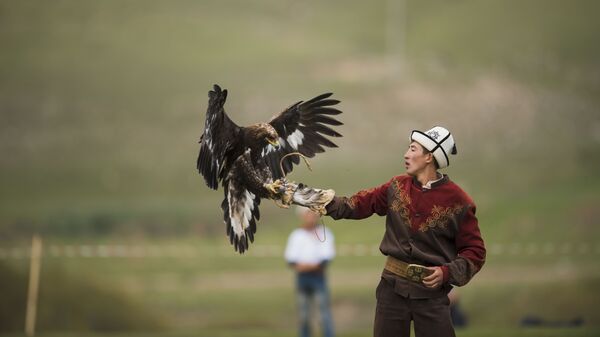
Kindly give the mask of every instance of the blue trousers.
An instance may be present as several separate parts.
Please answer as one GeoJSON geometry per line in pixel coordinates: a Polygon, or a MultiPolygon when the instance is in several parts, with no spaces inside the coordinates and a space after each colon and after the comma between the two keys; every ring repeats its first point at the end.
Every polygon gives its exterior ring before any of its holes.
{"type": "Polygon", "coordinates": [[[297,276],[297,297],[300,331],[300,337],[311,337],[310,324],[311,303],[315,303],[319,310],[322,333],[324,337],[334,337],[333,322],[330,309],[329,292],[324,274],[320,273],[299,273],[297,276]]]}

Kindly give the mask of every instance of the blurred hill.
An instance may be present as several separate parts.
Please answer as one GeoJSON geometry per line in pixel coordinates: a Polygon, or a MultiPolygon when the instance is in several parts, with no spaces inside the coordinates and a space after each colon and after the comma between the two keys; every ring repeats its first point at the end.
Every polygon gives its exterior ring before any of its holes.
{"type": "MultiPolygon", "coordinates": [[[[211,227],[220,227],[219,204],[222,194],[207,190],[194,168],[206,103],[206,93],[214,82],[231,90],[226,110],[241,125],[267,120],[291,103],[325,91],[334,91],[344,111],[340,147],[314,159],[315,173],[301,169],[292,178],[350,193],[402,172],[400,164],[409,130],[443,123],[456,134],[460,154],[449,173],[483,201],[485,213],[499,195],[577,181],[594,182],[593,172],[599,167],[600,125],[598,102],[600,48],[595,40],[599,24],[594,15],[600,6],[594,1],[471,2],[406,1],[402,6],[383,1],[203,1],[87,2],[65,1],[25,3],[2,1],[0,5],[0,112],[3,118],[0,127],[0,226],[3,236],[36,230],[69,234],[105,234],[117,230],[151,232],[211,232],[211,227]]],[[[281,211],[266,205],[267,218],[282,219],[281,211]]]]}

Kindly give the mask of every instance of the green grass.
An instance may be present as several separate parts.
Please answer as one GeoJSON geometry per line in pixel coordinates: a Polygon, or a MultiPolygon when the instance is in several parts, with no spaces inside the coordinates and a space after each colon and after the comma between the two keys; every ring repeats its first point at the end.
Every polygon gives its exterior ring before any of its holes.
{"type": "MultiPolygon", "coordinates": [[[[535,328],[529,329],[505,328],[503,329],[476,329],[458,330],[456,334],[460,337],[468,337],[472,336],[483,337],[499,337],[504,336],[527,337],[558,337],[567,336],[580,337],[597,336],[600,330],[594,329],[567,329],[563,328],[553,329],[539,329],[535,328]]],[[[249,337],[292,336],[297,336],[296,332],[271,330],[251,329],[246,329],[242,330],[230,330],[225,332],[209,330],[187,332],[167,333],[156,334],[152,332],[136,333],[119,333],[107,335],[113,337],[161,336],[169,337],[208,336],[231,336],[231,334],[242,334],[249,337]]],[[[37,335],[44,337],[100,337],[107,336],[106,334],[88,333],[42,333],[37,335]]],[[[336,334],[341,337],[357,337],[371,334],[370,330],[336,334]]],[[[24,336],[24,334],[1,334],[0,336],[11,337],[24,336]]]]}
{"type": "MultiPolygon", "coordinates": [[[[287,268],[281,256],[261,257],[255,255],[260,246],[243,256],[236,255],[223,241],[183,240],[167,242],[147,242],[165,249],[175,244],[192,245],[194,253],[191,257],[103,258],[61,258],[49,257],[43,260],[42,282],[46,287],[54,288],[55,277],[47,277],[59,269],[76,285],[78,279],[91,280],[108,288],[120,289],[124,296],[134,299],[166,323],[166,331],[179,331],[196,330],[219,333],[232,333],[237,329],[250,329],[267,333],[271,331],[291,333],[295,324],[295,310],[292,272],[287,268]]],[[[517,261],[511,256],[490,255],[484,268],[467,287],[460,289],[461,303],[475,331],[481,331],[493,326],[515,329],[526,315],[535,315],[550,321],[565,321],[580,317],[584,320],[583,332],[600,324],[600,317],[594,307],[599,294],[596,286],[600,278],[600,269],[596,266],[597,254],[581,255],[577,253],[562,256],[557,252],[550,255],[525,256],[517,261]]],[[[374,293],[384,261],[382,256],[339,256],[330,267],[329,276],[332,293],[332,306],[337,329],[343,335],[351,335],[356,331],[368,332],[372,325],[375,302],[374,293]]],[[[12,260],[12,264],[25,271],[27,267],[27,260],[12,260]]],[[[48,308],[52,301],[40,302],[40,308],[48,308]]],[[[44,244],[50,246],[55,243],[48,239],[44,244]]],[[[146,244],[138,240],[135,244],[146,244]]]]}

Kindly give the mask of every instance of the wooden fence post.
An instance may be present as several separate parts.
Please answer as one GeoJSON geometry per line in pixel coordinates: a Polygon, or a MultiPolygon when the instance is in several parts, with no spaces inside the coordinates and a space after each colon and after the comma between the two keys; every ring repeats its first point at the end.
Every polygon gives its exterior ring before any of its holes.
{"type": "Polygon", "coordinates": [[[38,293],[41,263],[42,241],[40,237],[37,234],[32,237],[31,258],[30,267],[29,284],[26,313],[25,332],[27,336],[34,336],[35,334],[36,313],[37,309],[38,293]]]}

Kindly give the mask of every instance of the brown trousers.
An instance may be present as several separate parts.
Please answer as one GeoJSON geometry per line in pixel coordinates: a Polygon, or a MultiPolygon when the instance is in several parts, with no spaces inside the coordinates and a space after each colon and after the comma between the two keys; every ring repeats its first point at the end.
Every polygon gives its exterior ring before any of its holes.
{"type": "Polygon", "coordinates": [[[449,306],[449,300],[447,296],[427,299],[413,299],[404,297],[395,293],[393,286],[390,282],[382,278],[376,290],[377,303],[375,316],[374,329],[374,337],[410,337],[410,323],[413,321],[415,333],[416,337],[455,337],[455,333],[451,320],[449,306]]]}

